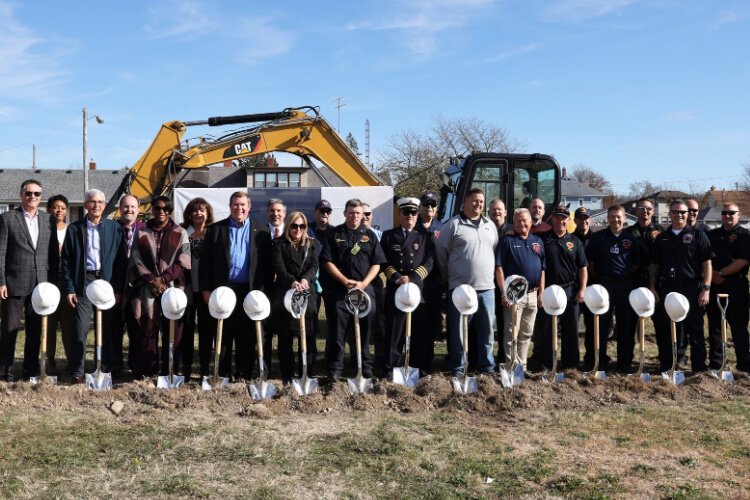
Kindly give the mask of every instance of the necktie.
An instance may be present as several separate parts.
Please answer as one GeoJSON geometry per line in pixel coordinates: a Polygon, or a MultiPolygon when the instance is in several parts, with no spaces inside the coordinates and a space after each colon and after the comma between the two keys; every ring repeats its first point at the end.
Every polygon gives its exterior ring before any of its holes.
{"type": "Polygon", "coordinates": [[[280,229],[277,226],[274,230],[274,239],[278,239],[281,235],[280,229]]]}

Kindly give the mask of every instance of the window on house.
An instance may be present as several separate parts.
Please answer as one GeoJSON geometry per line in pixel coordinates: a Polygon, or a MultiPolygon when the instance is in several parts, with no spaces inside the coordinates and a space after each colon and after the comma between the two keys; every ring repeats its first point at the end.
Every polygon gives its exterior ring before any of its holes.
{"type": "Polygon", "coordinates": [[[9,206],[6,204],[0,204],[0,213],[8,212],[9,210],[9,206]]]}
{"type": "Polygon", "coordinates": [[[582,198],[578,200],[579,207],[580,206],[584,206],[584,201],[582,198]]]}
{"type": "Polygon", "coordinates": [[[291,188],[300,187],[300,173],[294,172],[290,173],[270,172],[255,172],[253,179],[253,187],[260,188],[268,187],[266,188],[276,187],[285,188],[289,187],[291,188]]]}

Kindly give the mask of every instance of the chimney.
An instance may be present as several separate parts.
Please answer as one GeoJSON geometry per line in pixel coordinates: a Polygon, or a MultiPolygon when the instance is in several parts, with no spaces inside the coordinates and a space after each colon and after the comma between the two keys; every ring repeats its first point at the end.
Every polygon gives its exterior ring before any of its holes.
{"type": "Polygon", "coordinates": [[[563,179],[567,178],[567,169],[566,167],[562,167],[562,177],[563,179]]]}
{"type": "Polygon", "coordinates": [[[226,160],[223,162],[223,166],[226,168],[231,168],[233,165],[233,161],[231,160],[226,160]]]}
{"type": "Polygon", "coordinates": [[[96,170],[96,162],[92,159],[89,163],[89,170],[96,170]]]}

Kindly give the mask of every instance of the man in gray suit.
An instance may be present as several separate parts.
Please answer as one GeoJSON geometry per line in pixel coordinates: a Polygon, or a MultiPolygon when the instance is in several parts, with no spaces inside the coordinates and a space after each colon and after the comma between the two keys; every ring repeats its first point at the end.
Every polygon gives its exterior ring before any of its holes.
{"type": "Polygon", "coordinates": [[[2,312],[0,316],[0,380],[13,381],[11,370],[13,364],[18,330],[22,313],[25,314],[25,340],[22,376],[26,379],[37,374],[39,369],[39,355],[41,328],[41,319],[34,311],[31,305],[31,295],[34,288],[38,283],[47,281],[55,282],[57,272],[54,258],[50,258],[52,250],[57,251],[57,238],[51,215],[38,211],[43,187],[38,180],[27,180],[22,183],[20,192],[21,208],[0,215],[0,299],[2,299],[2,312]]]}

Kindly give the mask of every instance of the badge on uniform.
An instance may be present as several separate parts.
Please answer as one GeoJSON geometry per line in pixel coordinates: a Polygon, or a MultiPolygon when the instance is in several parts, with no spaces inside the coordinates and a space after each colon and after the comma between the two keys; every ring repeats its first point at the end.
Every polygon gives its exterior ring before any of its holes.
{"type": "Polygon", "coordinates": [[[533,243],[532,244],[532,249],[536,254],[540,253],[540,247],[539,243],[535,243],[537,242],[533,243]]]}
{"type": "Polygon", "coordinates": [[[660,233],[660,231],[658,230],[653,230],[652,229],[651,234],[652,239],[655,239],[660,233]]]}
{"type": "Polygon", "coordinates": [[[369,237],[366,235],[362,235],[361,240],[360,238],[360,243],[365,243],[369,242],[369,237]]]}
{"type": "Polygon", "coordinates": [[[393,251],[398,252],[402,251],[401,250],[401,246],[398,244],[394,244],[392,247],[393,251]]]}
{"type": "Polygon", "coordinates": [[[735,234],[731,234],[730,236],[729,234],[728,241],[731,243],[737,240],[737,235],[735,234]]]}
{"type": "Polygon", "coordinates": [[[627,250],[628,249],[630,248],[632,243],[630,240],[624,239],[622,242],[623,248],[627,250]]]}
{"type": "Polygon", "coordinates": [[[418,251],[419,247],[420,247],[419,243],[415,242],[412,246],[414,251],[418,251]]]}
{"type": "Polygon", "coordinates": [[[567,242],[566,245],[567,250],[572,252],[575,246],[573,242],[567,242]]]}
{"type": "Polygon", "coordinates": [[[693,235],[690,233],[688,233],[683,236],[683,243],[688,244],[692,242],[693,240],[693,235]]]}
{"type": "Polygon", "coordinates": [[[440,237],[440,232],[439,230],[435,230],[433,233],[433,239],[436,239],[440,237]]]}
{"type": "Polygon", "coordinates": [[[611,247],[610,252],[612,254],[619,255],[620,251],[619,247],[616,244],[611,247]]]}
{"type": "Polygon", "coordinates": [[[361,248],[359,244],[357,243],[352,247],[350,251],[351,255],[357,255],[361,248]]]}

